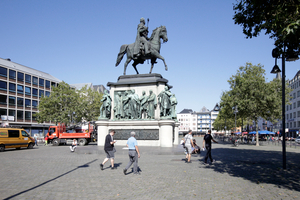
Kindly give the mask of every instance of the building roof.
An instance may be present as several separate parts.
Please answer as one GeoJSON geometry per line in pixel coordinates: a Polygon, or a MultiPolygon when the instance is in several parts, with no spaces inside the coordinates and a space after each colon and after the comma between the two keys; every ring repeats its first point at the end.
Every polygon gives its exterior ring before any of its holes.
{"type": "Polygon", "coordinates": [[[75,84],[71,84],[69,85],[77,90],[79,90],[84,87],[87,86],[87,88],[93,88],[93,84],[91,83],[79,83],[75,84]]]}
{"type": "Polygon", "coordinates": [[[104,93],[105,90],[109,91],[102,85],[95,85],[93,86],[94,90],[95,90],[101,93],[104,93]]]}
{"type": "Polygon", "coordinates": [[[7,67],[11,69],[17,70],[25,73],[31,75],[44,78],[45,79],[56,82],[60,82],[62,81],[53,76],[49,74],[32,68],[28,67],[25,66],[11,61],[10,59],[6,59],[0,58],[0,66],[4,66],[7,67]]]}
{"type": "Polygon", "coordinates": [[[183,109],[179,114],[192,113],[194,111],[191,109],[183,109]]]}

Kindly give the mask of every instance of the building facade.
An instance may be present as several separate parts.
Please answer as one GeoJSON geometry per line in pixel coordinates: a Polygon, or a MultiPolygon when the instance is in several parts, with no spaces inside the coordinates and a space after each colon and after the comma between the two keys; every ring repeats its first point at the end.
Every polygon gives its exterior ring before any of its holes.
{"type": "Polygon", "coordinates": [[[300,123],[300,71],[298,71],[292,80],[288,80],[288,84],[292,91],[290,94],[290,103],[292,104],[285,106],[286,110],[286,124],[287,132],[288,132],[286,136],[289,137],[295,137],[299,135],[300,123]]]}
{"type": "Polygon", "coordinates": [[[38,111],[37,107],[39,104],[40,98],[45,95],[49,96],[52,90],[61,80],[54,77],[47,73],[24,66],[13,62],[9,59],[4,59],[0,58],[0,105],[1,125],[7,125],[17,127],[21,127],[25,129],[30,135],[38,134],[43,137],[45,131],[51,123],[50,122],[46,122],[42,124],[37,123],[36,119],[34,115],[38,111]]]}
{"type": "Polygon", "coordinates": [[[214,133],[215,131],[213,125],[213,123],[217,117],[219,113],[220,109],[218,104],[217,103],[213,110],[209,111],[206,107],[204,107],[198,112],[196,112],[191,109],[185,109],[181,111],[181,112],[177,114],[177,119],[180,123],[179,128],[179,132],[183,132],[184,133],[188,131],[189,130],[191,130],[196,133],[206,133],[210,128],[214,133]]]}

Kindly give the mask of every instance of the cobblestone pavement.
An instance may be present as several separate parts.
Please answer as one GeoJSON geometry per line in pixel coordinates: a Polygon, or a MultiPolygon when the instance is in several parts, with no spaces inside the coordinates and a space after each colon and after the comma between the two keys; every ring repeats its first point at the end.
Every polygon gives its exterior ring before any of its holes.
{"type": "MultiPolygon", "coordinates": [[[[193,155],[191,164],[184,163],[184,156],[182,147],[178,146],[171,148],[149,147],[140,147],[141,157],[139,161],[141,175],[135,175],[129,171],[126,176],[122,173],[128,161],[128,151],[120,146],[116,146],[115,171],[109,168],[109,161],[105,164],[103,172],[99,166],[105,156],[103,148],[93,145],[78,147],[75,153],[71,153],[68,146],[38,146],[33,149],[9,150],[0,153],[0,199],[57,199],[61,200],[70,199],[300,199],[300,149],[287,148],[287,170],[282,170],[282,155],[280,146],[264,146],[242,145],[233,148],[230,144],[213,144],[212,156],[217,162],[207,165],[203,164],[204,152],[200,156],[193,155]]],[[[202,144],[202,139],[197,138],[198,144],[202,144]]]]}

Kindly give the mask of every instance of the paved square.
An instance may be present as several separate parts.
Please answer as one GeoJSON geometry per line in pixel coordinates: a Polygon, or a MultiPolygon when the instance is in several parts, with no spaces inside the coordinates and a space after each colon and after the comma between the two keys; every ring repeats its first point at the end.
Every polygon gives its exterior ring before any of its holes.
{"type": "MultiPolygon", "coordinates": [[[[199,156],[193,155],[191,164],[184,163],[184,156],[182,147],[176,146],[172,148],[150,147],[140,147],[141,157],[138,162],[142,175],[135,175],[129,172],[126,176],[122,173],[128,161],[128,151],[120,146],[116,146],[115,165],[117,169],[113,170],[109,169],[110,162],[106,163],[102,172],[99,166],[105,156],[103,148],[93,145],[78,147],[75,153],[70,152],[69,146],[38,146],[31,150],[24,149],[20,150],[8,150],[0,153],[0,199],[57,199],[61,200],[70,199],[300,199],[300,148],[287,148],[287,170],[282,170],[282,159],[281,146],[268,145],[258,147],[251,145],[242,145],[235,147],[225,144],[213,144],[212,156],[217,161],[212,165],[203,165],[204,152],[199,156]]],[[[198,144],[202,144],[202,139],[196,138],[198,144]]]]}

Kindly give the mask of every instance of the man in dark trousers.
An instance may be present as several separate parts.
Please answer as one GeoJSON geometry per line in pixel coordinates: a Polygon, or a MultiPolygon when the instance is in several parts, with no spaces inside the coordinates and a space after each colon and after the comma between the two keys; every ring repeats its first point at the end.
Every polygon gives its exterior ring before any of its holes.
{"type": "Polygon", "coordinates": [[[123,171],[124,175],[126,175],[126,173],[129,168],[132,164],[134,164],[133,169],[134,174],[139,175],[140,173],[138,171],[138,158],[140,158],[140,155],[139,150],[137,145],[137,141],[135,137],[135,132],[131,132],[131,136],[128,140],[127,142],[127,146],[129,150],[128,155],[129,153],[129,162],[125,169],[123,171]]]}
{"type": "Polygon", "coordinates": [[[207,152],[205,158],[204,162],[206,165],[208,157],[210,158],[212,164],[213,162],[213,160],[211,154],[211,141],[216,142],[214,143],[218,143],[219,142],[215,141],[211,135],[211,130],[208,130],[208,133],[204,136],[203,143],[203,148],[205,147],[207,152]]]}
{"type": "Polygon", "coordinates": [[[109,160],[110,157],[111,160],[111,168],[113,171],[114,167],[114,154],[115,152],[114,143],[117,141],[113,140],[113,135],[114,137],[115,131],[113,130],[111,130],[109,134],[106,136],[105,141],[104,150],[106,154],[106,158],[104,160],[100,165],[101,170],[103,170],[103,167],[105,163],[109,160]]]}

